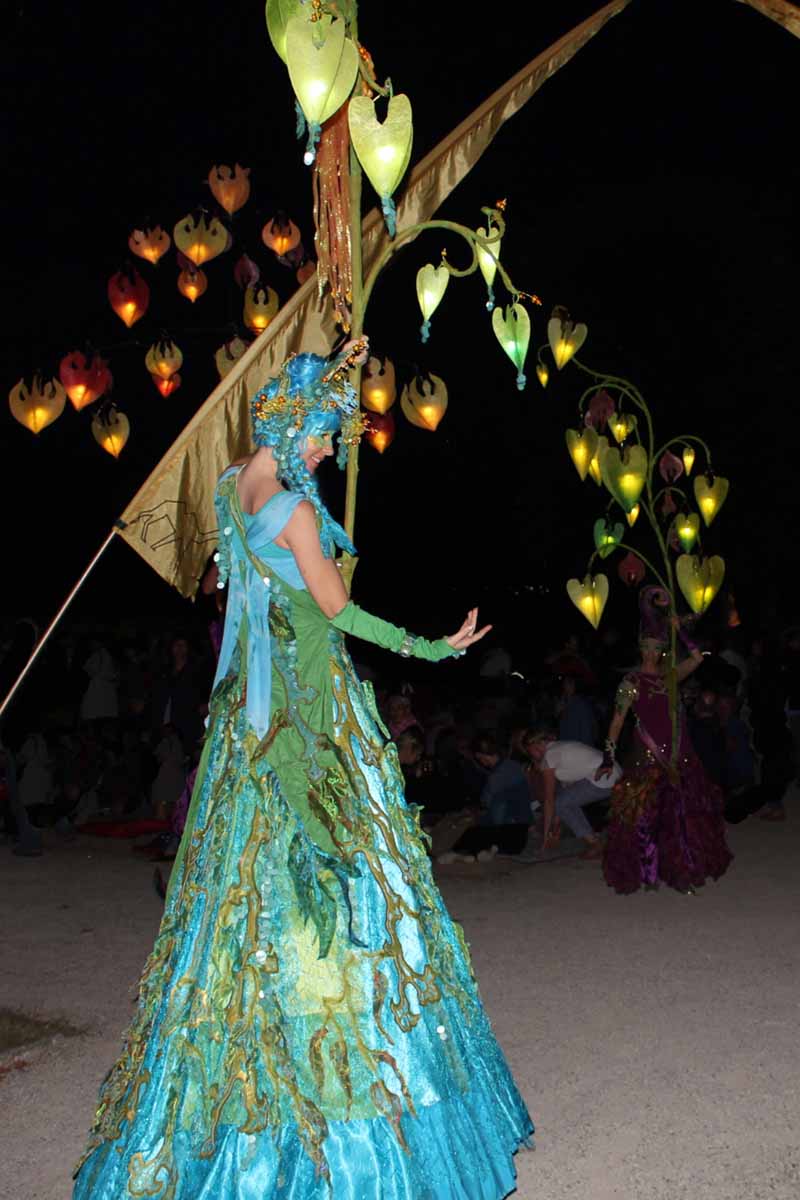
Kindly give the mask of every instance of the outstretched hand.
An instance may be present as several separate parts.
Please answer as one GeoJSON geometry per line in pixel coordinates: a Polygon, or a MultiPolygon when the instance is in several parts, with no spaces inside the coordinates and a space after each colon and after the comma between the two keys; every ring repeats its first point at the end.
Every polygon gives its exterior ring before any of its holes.
{"type": "Polygon", "coordinates": [[[464,651],[480,640],[493,628],[490,624],[479,629],[477,628],[478,614],[478,608],[473,608],[468,612],[467,616],[460,629],[454,634],[445,638],[446,642],[454,649],[458,651],[464,651]]]}

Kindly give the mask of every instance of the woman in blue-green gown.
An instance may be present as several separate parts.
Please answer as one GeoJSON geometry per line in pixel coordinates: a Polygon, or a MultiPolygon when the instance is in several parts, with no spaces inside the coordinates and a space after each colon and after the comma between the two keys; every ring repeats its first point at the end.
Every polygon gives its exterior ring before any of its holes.
{"type": "Polygon", "coordinates": [[[255,455],[223,473],[217,488],[220,585],[228,584],[226,620],[205,745],[158,936],[140,983],[137,1010],[119,1059],[103,1083],[90,1144],[76,1174],[73,1200],[325,1200],[498,1200],[515,1189],[514,1153],[532,1132],[531,1122],[481,1004],[462,932],[450,918],[434,883],[415,809],[406,806],[395,747],[387,741],[369,686],[359,682],[345,647],[345,632],[433,662],[463,652],[483,635],[473,609],[457,634],[432,643],[369,615],[348,600],[333,557],[335,546],[354,549],[321,502],[313,474],[340,430],[340,455],[364,428],[347,372],[365,351],[358,342],[332,362],[308,353],[292,357],[253,401],[255,455]]]}

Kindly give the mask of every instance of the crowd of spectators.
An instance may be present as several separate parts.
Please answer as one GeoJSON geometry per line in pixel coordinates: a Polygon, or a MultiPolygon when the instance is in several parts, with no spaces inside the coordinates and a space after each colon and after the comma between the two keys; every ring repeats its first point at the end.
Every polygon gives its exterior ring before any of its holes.
{"type": "MultiPolygon", "coordinates": [[[[575,838],[584,858],[600,858],[609,791],[618,776],[599,782],[595,777],[618,683],[635,659],[635,649],[611,630],[589,646],[573,633],[562,644],[528,656],[524,671],[516,671],[513,656],[494,635],[456,675],[423,668],[413,678],[397,675],[398,660],[384,656],[367,664],[359,663],[360,644],[352,645],[358,668],[374,682],[380,710],[405,775],[407,802],[417,805],[435,857],[442,863],[515,855],[524,862],[557,850],[561,838],[575,838]],[[546,842],[541,841],[542,815],[549,807],[556,813],[546,842]]],[[[70,838],[84,831],[150,836],[138,850],[158,859],[172,855],[201,745],[214,664],[214,640],[199,622],[193,630],[118,639],[93,633],[67,634],[53,640],[25,693],[4,722],[0,747],[0,796],[3,831],[18,854],[41,854],[43,827],[70,838]]],[[[683,688],[692,741],[708,774],[724,791],[727,820],[737,823],[753,813],[773,822],[786,819],[785,794],[800,770],[800,629],[790,629],[774,640],[729,629],[703,643],[705,662],[683,688]]],[[[13,630],[1,650],[6,685],[18,664],[20,635],[32,645],[36,634],[23,623],[13,630]]],[[[624,738],[617,755],[624,765],[624,738]]]]}

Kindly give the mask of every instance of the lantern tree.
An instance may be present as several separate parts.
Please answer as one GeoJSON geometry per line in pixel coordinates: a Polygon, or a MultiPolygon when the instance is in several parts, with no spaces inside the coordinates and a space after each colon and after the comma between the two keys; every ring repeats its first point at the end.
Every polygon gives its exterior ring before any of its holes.
{"type": "MultiPolygon", "coordinates": [[[[658,446],[651,411],[640,391],[625,378],[593,370],[574,356],[587,337],[586,325],[574,324],[565,309],[557,308],[548,325],[548,342],[537,351],[542,374],[550,377],[545,357],[548,349],[558,372],[571,362],[588,383],[579,398],[576,427],[566,430],[565,446],[582,482],[590,476],[603,493],[606,512],[593,523],[594,548],[582,577],[568,580],[567,595],[596,630],[609,595],[609,576],[595,569],[596,560],[605,561],[618,551],[626,551],[618,566],[618,577],[628,586],[640,585],[648,572],[669,597],[669,617],[678,617],[678,595],[682,596],[694,619],[705,614],[719,591],[726,571],[723,557],[705,552],[702,533],[712,525],[729,492],[729,480],[715,473],[708,444],[694,433],[673,437],[658,446]],[[643,517],[656,551],[647,556],[630,542],[622,517],[630,529],[643,517]],[[698,453],[703,455],[702,469],[692,474],[698,453]]],[[[673,750],[677,754],[676,629],[672,622],[669,655],[669,675],[673,721],[673,750]]]]}

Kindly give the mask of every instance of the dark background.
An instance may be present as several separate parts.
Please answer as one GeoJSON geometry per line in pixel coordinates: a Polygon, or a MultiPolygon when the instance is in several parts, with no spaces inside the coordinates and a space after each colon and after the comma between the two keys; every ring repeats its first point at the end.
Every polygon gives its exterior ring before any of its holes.
{"type": "MultiPolygon", "coordinates": [[[[115,401],[131,420],[131,439],[117,462],[98,448],[89,431],[92,409],[66,413],[36,439],[7,413],[2,419],[2,498],[6,561],[5,616],[49,617],[125,505],[217,381],[212,352],[232,334],[242,306],[231,272],[243,248],[261,264],[263,276],[286,300],[297,284],[260,242],[260,226],[280,208],[292,215],[312,245],[310,173],[302,166],[288,77],[267,38],[262,5],[177,4],[35,5],[18,1],[5,28],[5,115],[10,138],[3,169],[5,292],[1,372],[6,390],[38,368],[53,375],[63,354],[90,344],[110,359],[115,401]],[[168,229],[193,206],[212,203],[206,180],[210,165],[237,161],[251,168],[252,198],[235,220],[236,248],[208,265],[209,291],[193,307],[176,293],[174,251],[156,269],[134,260],[153,288],[150,313],[128,332],[107,305],[106,280],[126,261],[129,231],[157,223],[168,229]],[[184,349],[183,387],[166,401],[157,394],[142,364],[146,348],[166,332],[184,349]]],[[[797,87],[800,41],[735,0],[634,0],[514,118],[439,214],[477,226],[480,206],[507,197],[509,225],[502,256],[517,285],[543,297],[534,317],[534,342],[542,342],[551,306],[562,303],[590,327],[583,360],[634,380],[651,403],[659,439],[694,431],[712,443],[716,470],[731,479],[731,495],[705,544],[726,557],[729,581],[746,624],[797,619],[788,579],[794,567],[797,512],[795,449],[798,224],[797,87]]],[[[453,624],[476,601],[513,644],[552,640],[572,627],[590,632],[565,597],[566,578],[583,574],[604,499],[592,482],[580,483],[563,445],[583,382],[573,368],[540,390],[531,352],[525,393],[490,330],[481,278],[452,281],[427,346],[421,346],[413,276],[420,264],[437,260],[444,241],[437,232],[409,248],[378,285],[367,325],[375,350],[394,359],[402,382],[416,369],[432,369],[448,383],[451,406],[436,436],[412,429],[399,414],[397,440],[383,457],[364,447],[357,540],[362,557],[354,592],[361,603],[428,633],[453,624]]],[[[362,0],[359,31],[382,79],[388,74],[415,106],[414,162],[528,60],[599,7],[597,0],[488,8],[474,21],[462,6],[416,0],[394,7],[362,0]]],[[[178,622],[186,605],[121,541],[112,546],[80,597],[73,619],[112,625],[128,616],[178,622]]],[[[618,580],[612,558],[610,620],[632,620],[632,600],[618,580]]],[[[342,492],[339,479],[327,484],[334,512],[342,492]]]]}

